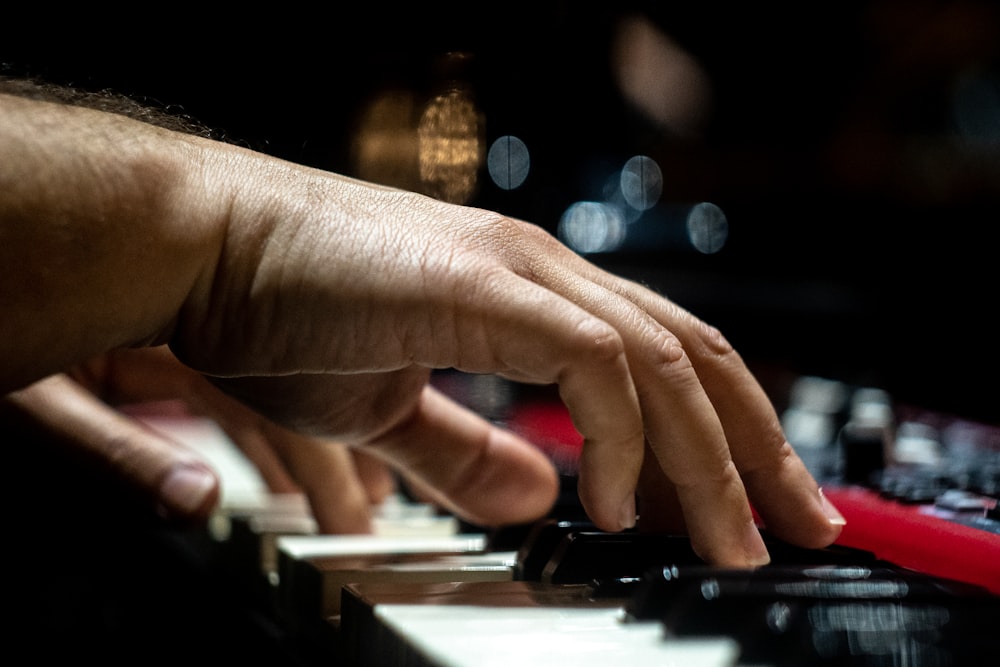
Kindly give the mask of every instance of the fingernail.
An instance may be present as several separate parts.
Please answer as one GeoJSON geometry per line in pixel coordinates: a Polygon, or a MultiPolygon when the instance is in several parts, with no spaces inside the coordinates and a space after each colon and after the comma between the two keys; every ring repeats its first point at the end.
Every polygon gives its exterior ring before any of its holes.
{"type": "Polygon", "coordinates": [[[759,530],[755,523],[751,522],[746,529],[747,531],[744,537],[744,546],[750,567],[759,567],[769,564],[771,559],[768,551],[764,543],[759,530]]]}
{"type": "Polygon", "coordinates": [[[637,511],[635,498],[633,494],[629,494],[623,503],[620,510],[619,522],[623,530],[632,528],[636,525],[637,511]]]}
{"type": "Polygon", "coordinates": [[[822,488],[818,489],[821,507],[823,513],[827,518],[830,524],[833,525],[843,526],[847,523],[845,518],[833,504],[828,499],[823,492],[822,488]]]}
{"type": "Polygon", "coordinates": [[[180,465],[172,469],[161,483],[160,490],[161,501],[169,509],[176,513],[193,514],[203,506],[210,494],[215,491],[216,480],[213,474],[202,467],[185,465],[180,465]]]}

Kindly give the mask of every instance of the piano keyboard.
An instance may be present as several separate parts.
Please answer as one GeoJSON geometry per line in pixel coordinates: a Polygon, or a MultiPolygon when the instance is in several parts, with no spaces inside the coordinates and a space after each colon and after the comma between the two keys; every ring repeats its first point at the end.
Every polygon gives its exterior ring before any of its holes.
{"type": "MultiPolygon", "coordinates": [[[[578,667],[602,667],[614,663],[640,667],[659,667],[663,665],[681,665],[693,667],[723,667],[735,664],[738,654],[737,642],[725,637],[665,640],[659,623],[624,623],[620,608],[604,606],[563,606],[567,601],[552,601],[554,606],[502,605],[485,601],[503,594],[491,589],[463,604],[433,596],[434,604],[374,603],[370,623],[384,630],[383,634],[362,633],[363,642],[352,664],[367,665],[435,665],[451,667],[485,667],[507,665],[572,665],[578,667]]],[[[359,586],[355,593],[364,596],[365,588],[359,586]]]]}
{"type": "MultiPolygon", "coordinates": [[[[760,666],[811,665],[962,665],[1000,654],[1000,535],[996,504],[994,430],[958,437],[976,464],[977,476],[965,475],[961,490],[942,474],[932,475],[928,455],[915,453],[921,443],[905,442],[908,458],[887,456],[895,444],[885,433],[852,435],[850,457],[831,445],[830,412],[805,415],[806,405],[792,404],[786,427],[853,529],[827,550],[801,550],[766,537],[774,563],[753,573],[706,567],[694,554],[685,536],[600,532],[564,502],[553,516],[533,525],[486,532],[399,496],[378,509],[373,536],[319,536],[303,497],[270,495],[218,428],[205,421],[151,422],[208,455],[223,481],[223,501],[207,535],[170,536],[181,553],[196,548],[211,552],[203,564],[207,579],[217,583],[228,607],[240,607],[256,637],[246,630],[219,632],[224,641],[247,641],[244,653],[269,665],[364,665],[420,667],[603,665],[615,659],[626,665],[760,666]],[[901,476],[914,486],[929,474],[940,492],[928,502],[903,496],[901,476]]],[[[556,415],[551,425],[562,464],[572,465],[573,436],[556,415]]],[[[133,629],[141,617],[126,625],[133,638],[122,650],[130,653],[149,644],[133,629]]],[[[534,429],[552,405],[530,405],[534,429]]],[[[198,624],[218,611],[189,609],[198,624]]],[[[963,472],[948,465],[948,476],[958,479],[963,472]]]]}

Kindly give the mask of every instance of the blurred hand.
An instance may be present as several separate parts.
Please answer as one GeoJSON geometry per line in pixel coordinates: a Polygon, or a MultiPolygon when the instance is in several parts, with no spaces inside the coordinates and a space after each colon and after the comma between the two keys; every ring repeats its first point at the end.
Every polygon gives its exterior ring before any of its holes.
{"type": "Polygon", "coordinates": [[[382,462],[335,441],[306,437],[275,425],[219,391],[197,373],[181,365],[165,347],[114,351],[59,375],[49,377],[5,397],[5,402],[44,431],[85,455],[149,499],[157,511],[170,520],[205,521],[215,508],[221,493],[216,473],[194,452],[161,431],[150,428],[117,407],[140,403],[178,401],[182,412],[214,419],[257,468],[270,491],[277,493],[304,493],[322,533],[361,533],[370,532],[369,509],[394,491],[394,478],[382,462]]]}

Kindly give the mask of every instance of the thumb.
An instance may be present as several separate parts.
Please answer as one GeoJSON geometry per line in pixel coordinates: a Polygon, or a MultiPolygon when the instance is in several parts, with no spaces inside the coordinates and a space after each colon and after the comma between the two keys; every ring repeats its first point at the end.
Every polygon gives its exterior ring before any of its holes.
{"type": "Polygon", "coordinates": [[[219,501],[220,488],[217,476],[204,461],[170,438],[113,409],[66,375],[53,375],[3,398],[5,416],[16,419],[50,438],[76,456],[81,456],[116,481],[147,499],[156,512],[168,519],[187,521],[206,521],[219,501]]]}
{"type": "Polygon", "coordinates": [[[558,477],[554,467],[544,453],[523,439],[496,426],[428,386],[423,391],[413,414],[387,433],[364,445],[364,449],[389,462],[408,480],[420,487],[437,504],[474,523],[487,526],[527,522],[544,516],[555,502],[558,492],[558,477]]]}

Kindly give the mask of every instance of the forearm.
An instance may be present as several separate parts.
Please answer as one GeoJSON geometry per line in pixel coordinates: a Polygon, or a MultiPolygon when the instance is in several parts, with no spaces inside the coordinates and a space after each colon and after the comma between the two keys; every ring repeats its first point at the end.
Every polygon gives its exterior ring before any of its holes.
{"type": "Polygon", "coordinates": [[[116,115],[0,94],[0,305],[0,390],[15,388],[107,349],[158,342],[168,337],[179,309],[190,293],[204,283],[220,250],[226,222],[224,197],[208,197],[199,140],[116,115]]]}

